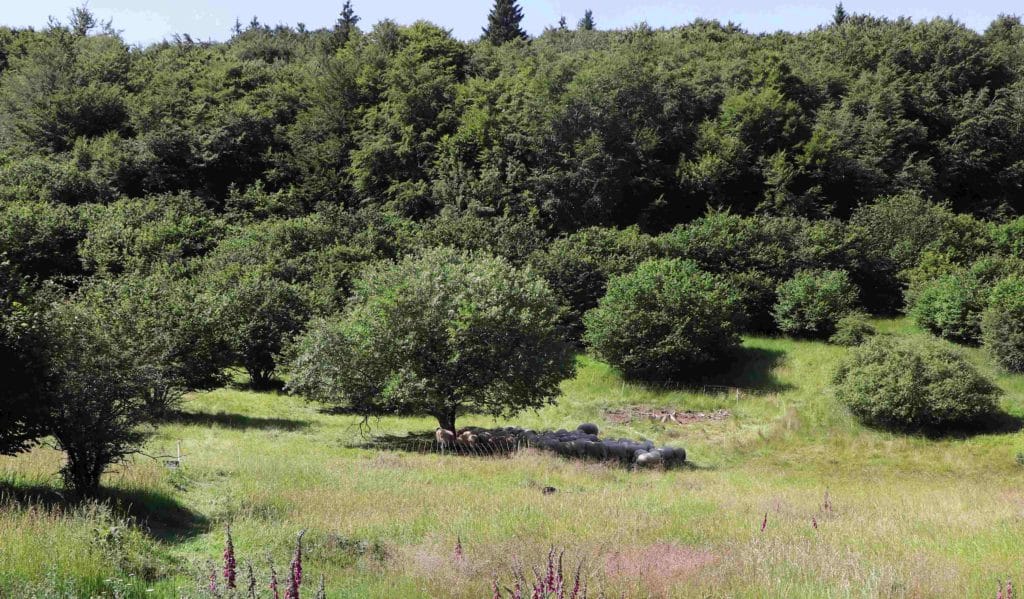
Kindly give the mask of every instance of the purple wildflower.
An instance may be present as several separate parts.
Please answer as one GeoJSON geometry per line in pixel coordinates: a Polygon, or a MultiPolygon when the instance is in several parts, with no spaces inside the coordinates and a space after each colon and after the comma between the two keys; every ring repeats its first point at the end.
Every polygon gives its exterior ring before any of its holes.
{"type": "Polygon", "coordinates": [[[544,580],[544,590],[546,594],[555,590],[555,578],[554,549],[553,547],[549,550],[546,576],[544,580]]]}
{"type": "Polygon", "coordinates": [[[272,599],[280,599],[277,576],[274,568],[271,562],[270,569],[271,575],[269,587],[272,593],[272,599]]]}
{"type": "Polygon", "coordinates": [[[768,514],[769,513],[765,512],[761,526],[761,532],[763,533],[765,530],[767,526],[768,520],[768,514]]]}
{"type": "Polygon", "coordinates": [[[297,599],[299,591],[294,574],[294,571],[291,571],[288,577],[287,586],[285,594],[285,599],[297,599]]]}
{"type": "Polygon", "coordinates": [[[558,558],[558,561],[556,577],[556,584],[553,590],[556,594],[557,599],[564,599],[564,587],[563,564],[564,551],[560,551],[558,558]]]}
{"type": "Polygon", "coordinates": [[[581,590],[581,570],[582,562],[580,562],[577,567],[576,571],[575,571],[573,587],[570,595],[570,599],[579,599],[579,594],[581,590]]]}
{"type": "Polygon", "coordinates": [[[223,576],[226,582],[227,589],[236,589],[236,561],[230,527],[227,528],[226,543],[223,556],[224,562],[223,576]]]}
{"type": "Polygon", "coordinates": [[[305,530],[302,530],[297,537],[295,552],[290,567],[289,580],[288,578],[289,585],[285,595],[286,599],[300,599],[300,589],[302,582],[302,540],[305,530]]]}
{"type": "Polygon", "coordinates": [[[542,580],[538,580],[533,586],[532,594],[530,599],[544,599],[544,583],[542,580]]]}
{"type": "Polygon", "coordinates": [[[1013,592],[1012,581],[1008,579],[1005,583],[1005,591],[1002,581],[997,581],[997,592],[996,599],[1013,599],[1013,592]]]}

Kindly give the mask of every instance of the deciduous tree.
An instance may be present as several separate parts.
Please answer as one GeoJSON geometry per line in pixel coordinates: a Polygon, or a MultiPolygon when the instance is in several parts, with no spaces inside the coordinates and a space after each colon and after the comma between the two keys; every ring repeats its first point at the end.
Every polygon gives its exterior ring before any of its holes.
{"type": "Polygon", "coordinates": [[[436,418],[441,428],[454,431],[457,417],[475,411],[503,417],[552,403],[559,394],[559,383],[574,372],[573,351],[558,329],[561,315],[557,302],[545,283],[528,270],[520,270],[499,258],[441,247],[393,264],[382,264],[370,269],[356,284],[356,298],[340,317],[315,321],[291,349],[289,389],[312,400],[341,404],[361,415],[428,414],[436,418]]]}

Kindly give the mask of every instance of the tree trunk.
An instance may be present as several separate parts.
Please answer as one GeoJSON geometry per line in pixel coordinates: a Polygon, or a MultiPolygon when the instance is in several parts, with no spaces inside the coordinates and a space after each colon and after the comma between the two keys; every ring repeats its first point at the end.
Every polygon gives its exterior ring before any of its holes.
{"type": "Polygon", "coordinates": [[[456,429],[455,427],[456,413],[453,409],[452,411],[435,414],[441,429],[450,431],[455,434],[456,429]]]}
{"type": "Polygon", "coordinates": [[[66,486],[82,497],[95,497],[99,491],[101,477],[106,465],[100,457],[89,452],[73,449],[65,449],[67,456],[67,461],[62,472],[66,486]]]}
{"type": "Polygon", "coordinates": [[[256,390],[267,390],[272,388],[273,378],[272,380],[273,372],[262,368],[253,367],[247,369],[250,379],[250,387],[256,390]]]}

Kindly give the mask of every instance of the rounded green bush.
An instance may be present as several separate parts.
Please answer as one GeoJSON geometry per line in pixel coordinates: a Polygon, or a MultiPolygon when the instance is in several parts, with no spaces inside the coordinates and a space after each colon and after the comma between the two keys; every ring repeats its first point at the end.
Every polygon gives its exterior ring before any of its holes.
{"type": "Polygon", "coordinates": [[[961,271],[941,276],[921,286],[915,295],[910,310],[910,315],[919,326],[942,338],[955,342],[973,344],[978,342],[981,333],[980,328],[981,315],[984,308],[984,289],[977,279],[969,273],[961,271]]]}
{"type": "Polygon", "coordinates": [[[934,431],[972,424],[998,410],[999,389],[979,372],[958,352],[941,341],[930,339],[915,339],[877,336],[852,350],[836,371],[834,378],[837,398],[848,407],[854,415],[864,423],[881,428],[910,431],[923,430],[934,431]]]}
{"type": "Polygon", "coordinates": [[[644,262],[634,272],[611,279],[606,294],[597,307],[585,315],[585,340],[600,356],[632,377],[654,380],[678,379],[721,360],[738,348],[743,317],[740,293],[723,277],[702,271],[694,263],[677,259],[658,259],[644,262]]]}
{"type": "Polygon", "coordinates": [[[800,271],[777,287],[777,299],[772,313],[780,331],[794,336],[816,338],[829,338],[836,330],[836,325],[840,319],[854,310],[858,300],[858,291],[846,271],[840,270],[810,271],[800,271]]]}
{"type": "Polygon", "coordinates": [[[583,316],[589,310],[597,306],[599,300],[604,295],[609,277],[631,272],[643,261],[655,257],[658,250],[653,238],[640,232],[636,227],[621,230],[609,228],[592,227],[555,240],[542,251],[534,252],[529,261],[530,266],[544,278],[566,307],[566,330],[574,344],[583,338],[583,316]]]}
{"type": "Polygon", "coordinates": [[[1024,372],[1024,275],[1014,275],[1006,278],[995,285],[989,297],[989,304],[982,317],[982,337],[984,345],[999,364],[1010,371],[1024,372]]]}
{"type": "Polygon", "coordinates": [[[854,346],[859,345],[871,337],[877,334],[875,327],[868,321],[867,315],[861,312],[852,312],[838,321],[835,332],[829,339],[829,342],[837,345],[850,346],[854,346]]]}

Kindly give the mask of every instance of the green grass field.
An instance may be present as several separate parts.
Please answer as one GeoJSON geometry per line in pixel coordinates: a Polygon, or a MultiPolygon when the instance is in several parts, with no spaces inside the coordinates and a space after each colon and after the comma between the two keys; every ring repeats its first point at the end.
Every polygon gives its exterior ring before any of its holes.
{"type": "MultiPolygon", "coordinates": [[[[715,382],[758,391],[739,396],[658,391],[623,382],[610,367],[582,357],[577,379],[566,382],[558,405],[505,422],[466,416],[459,425],[571,428],[587,420],[602,426],[602,435],[640,437],[687,448],[693,466],[687,470],[630,472],[615,466],[579,462],[527,451],[510,458],[460,457],[367,449],[358,417],[328,414],[298,398],[228,389],[189,397],[182,417],[159,428],[146,449],[151,456],[173,453],[180,439],[185,467],[174,471],[143,455],[104,478],[117,506],[68,506],[58,495],[59,454],[45,447],[18,458],[0,458],[4,498],[0,507],[0,596],[195,596],[199,571],[209,572],[220,559],[226,524],[231,523],[239,556],[253,558],[262,581],[269,555],[284,570],[296,532],[307,528],[307,582],[324,574],[330,597],[488,597],[494,572],[505,578],[515,555],[529,567],[541,564],[551,545],[565,550],[568,565],[582,560],[592,587],[611,597],[992,597],[999,578],[1024,582],[1024,467],[1016,463],[1024,438],[1019,431],[935,440],[863,429],[834,401],[829,386],[831,371],[846,349],[819,343],[751,337],[744,342],[745,362],[715,382]],[[698,410],[727,408],[731,418],[682,426],[648,421],[611,424],[603,409],[632,405],[698,410]],[[465,560],[452,558],[457,538],[463,541],[465,560]],[[126,507],[142,526],[123,526],[126,507]],[[822,509],[827,492],[833,510],[822,509]]],[[[1013,417],[1024,416],[1024,377],[999,375],[980,350],[966,350],[1005,389],[1004,408],[1013,417]]],[[[371,436],[433,430],[430,419],[386,418],[369,422],[371,436]]],[[[920,336],[906,320],[877,321],[881,331],[920,336]]]]}

